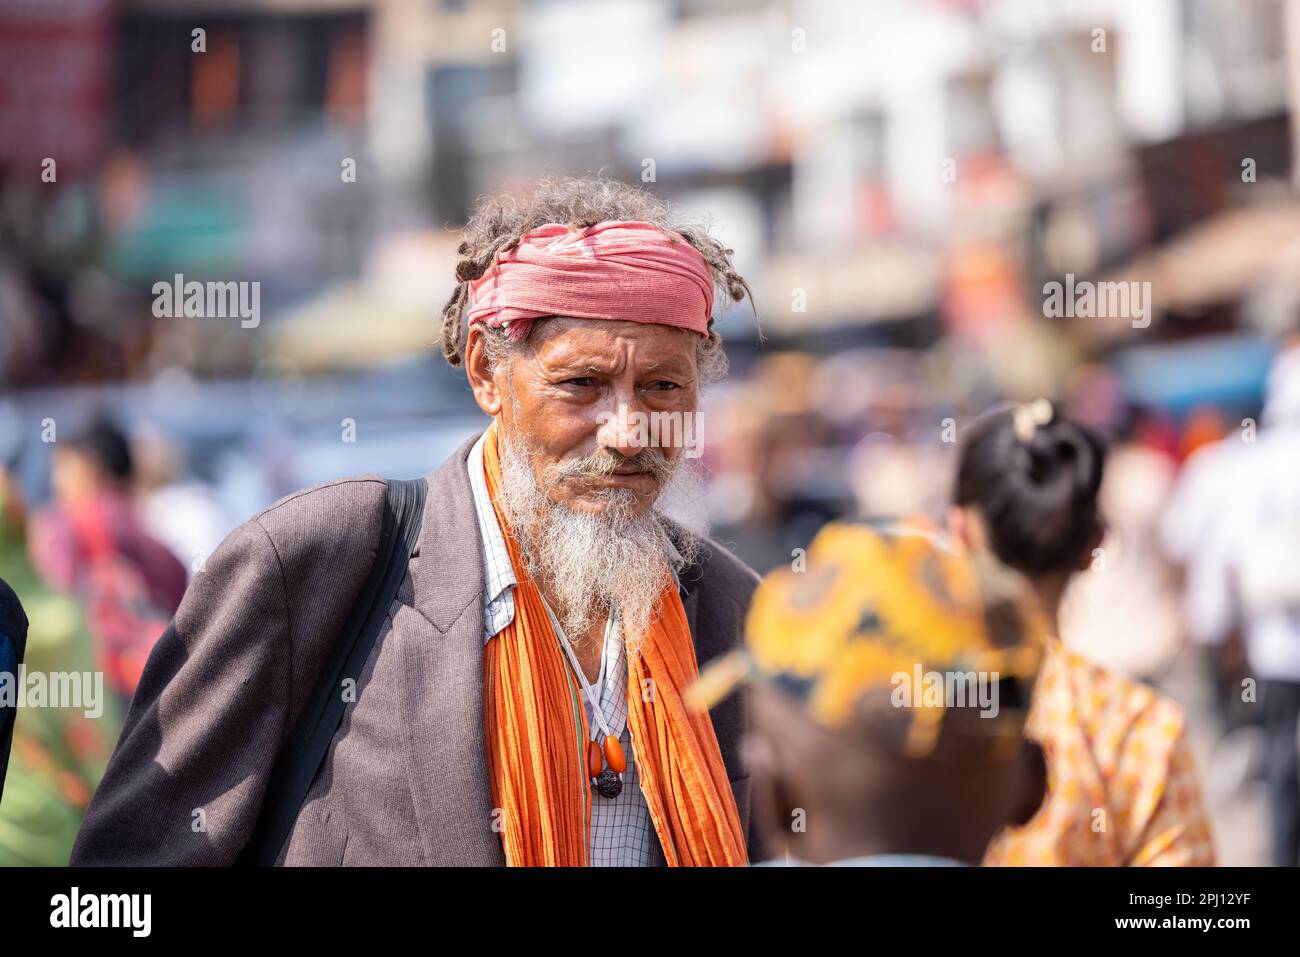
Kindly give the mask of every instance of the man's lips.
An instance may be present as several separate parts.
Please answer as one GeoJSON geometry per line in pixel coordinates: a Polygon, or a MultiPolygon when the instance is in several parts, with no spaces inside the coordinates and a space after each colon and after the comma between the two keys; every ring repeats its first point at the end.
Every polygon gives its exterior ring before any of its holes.
{"type": "Polygon", "coordinates": [[[576,480],[581,483],[599,486],[629,487],[655,482],[653,474],[645,470],[619,470],[611,473],[578,476],[576,480]]]}

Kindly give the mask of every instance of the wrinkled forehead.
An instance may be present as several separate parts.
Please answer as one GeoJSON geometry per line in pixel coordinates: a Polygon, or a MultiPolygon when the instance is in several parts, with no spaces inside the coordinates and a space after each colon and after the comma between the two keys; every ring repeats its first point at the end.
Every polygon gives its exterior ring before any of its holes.
{"type": "Polygon", "coordinates": [[[685,364],[693,369],[701,337],[691,331],[657,323],[556,316],[537,321],[528,341],[531,352],[545,361],[576,362],[588,361],[600,365],[631,358],[640,366],[651,367],[673,363],[685,364]]]}

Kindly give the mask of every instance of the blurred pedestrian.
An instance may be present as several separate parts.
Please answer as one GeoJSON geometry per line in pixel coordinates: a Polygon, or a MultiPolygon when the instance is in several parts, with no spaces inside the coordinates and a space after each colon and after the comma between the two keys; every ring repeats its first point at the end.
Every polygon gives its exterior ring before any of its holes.
{"type": "MultiPolygon", "coordinates": [[[[90,797],[105,768],[120,724],[120,706],[110,698],[97,717],[88,716],[84,709],[30,706],[21,708],[12,729],[12,748],[0,811],[0,866],[65,866],[90,797]]],[[[25,539],[26,513],[15,477],[6,464],[0,463],[0,576],[20,596],[29,622],[23,664],[26,675],[81,674],[95,667],[91,643],[82,612],[72,598],[49,587],[34,570],[28,557],[25,539]]]]}
{"type": "Polygon", "coordinates": [[[1041,610],[1021,577],[986,560],[974,563],[917,522],[890,527],[834,522],[824,528],[808,549],[806,568],[777,570],[761,582],[746,623],[746,647],[707,667],[689,697],[695,708],[710,707],[741,683],[753,687],[753,729],[746,745],[753,776],[754,805],[766,847],[788,856],[767,863],[942,866],[979,863],[989,842],[1005,825],[1027,823],[1044,799],[1045,771],[1041,750],[1022,733],[1044,647],[1041,610]]]}
{"type": "MultiPolygon", "coordinates": [[[[1014,865],[1208,865],[1214,862],[1213,844],[1188,743],[1183,711],[1176,703],[1152,689],[1093,664],[1067,648],[1053,632],[1028,724],[1028,734],[1044,746],[1049,769],[1049,796],[1033,822],[1002,834],[991,847],[986,863],[1014,865]]],[[[1104,534],[1098,503],[1106,452],[1102,439],[1090,428],[1058,414],[1050,402],[1043,399],[985,416],[971,427],[962,445],[949,524],[955,535],[975,553],[990,553],[1028,578],[1055,630],[1063,596],[1074,574],[1087,570],[1104,534]]]]}
{"type": "Polygon", "coordinates": [[[34,565],[51,584],[78,595],[86,609],[99,663],[110,684],[125,701],[133,694],[149,653],[185,594],[187,570],[167,548],[146,531],[136,514],[131,497],[132,461],[127,437],[111,422],[100,418],[83,432],[57,445],[52,462],[53,504],[32,517],[29,547],[34,565]]]}
{"type": "Polygon", "coordinates": [[[1270,371],[1267,397],[1258,435],[1234,434],[1194,456],[1166,517],[1166,540],[1179,553],[1205,550],[1190,559],[1198,575],[1197,584],[1216,598],[1221,609],[1220,639],[1239,634],[1244,648],[1244,674],[1230,691],[1250,709],[1258,704],[1267,743],[1266,775],[1272,821],[1273,864],[1280,867],[1300,864],[1300,574],[1300,383],[1300,341],[1297,337],[1280,350],[1270,371]],[[1180,535],[1179,520],[1202,532],[1199,536],[1180,535]]]}
{"type": "Polygon", "coordinates": [[[150,534],[164,545],[193,571],[198,569],[233,527],[212,486],[187,473],[184,457],[177,444],[161,431],[151,427],[139,431],[133,438],[131,453],[133,465],[133,489],[139,517],[150,534]]]}

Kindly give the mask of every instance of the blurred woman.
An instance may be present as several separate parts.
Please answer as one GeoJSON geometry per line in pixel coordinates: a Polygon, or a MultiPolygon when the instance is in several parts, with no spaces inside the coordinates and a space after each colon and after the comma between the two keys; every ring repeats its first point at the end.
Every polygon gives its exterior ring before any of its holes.
{"type": "Polygon", "coordinates": [[[52,457],[51,480],[55,502],[32,515],[29,525],[29,553],[34,565],[49,584],[77,597],[86,613],[98,664],[126,710],[150,652],[178,607],[186,588],[187,570],[171,552],[148,532],[136,514],[131,495],[133,462],[127,437],[112,423],[101,418],[81,434],[59,442],[52,457]]]}
{"type": "MultiPolygon", "coordinates": [[[[1213,845],[1187,741],[1182,707],[1152,689],[1086,661],[1051,636],[1025,733],[1043,746],[1048,761],[1049,795],[1036,816],[1024,827],[1008,828],[990,845],[985,865],[1056,866],[1213,865],[1213,845]]],[[[1058,415],[1050,402],[1042,401],[993,413],[974,424],[962,446],[949,522],[954,535],[973,551],[988,551],[1027,577],[1050,621],[1058,625],[1062,597],[1073,575],[1089,569],[1104,535],[1097,504],[1106,452],[1104,442],[1090,428],[1058,415]]]]}

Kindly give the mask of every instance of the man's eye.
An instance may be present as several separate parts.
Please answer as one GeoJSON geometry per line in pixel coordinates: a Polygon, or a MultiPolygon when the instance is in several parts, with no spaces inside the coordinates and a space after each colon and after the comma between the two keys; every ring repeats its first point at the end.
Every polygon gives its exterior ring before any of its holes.
{"type": "Polygon", "coordinates": [[[680,389],[680,384],[667,380],[657,380],[649,385],[649,389],[657,391],[666,391],[680,389]]]}
{"type": "Polygon", "coordinates": [[[589,387],[595,384],[594,378],[590,377],[575,377],[564,380],[562,384],[578,387],[589,387]]]}

